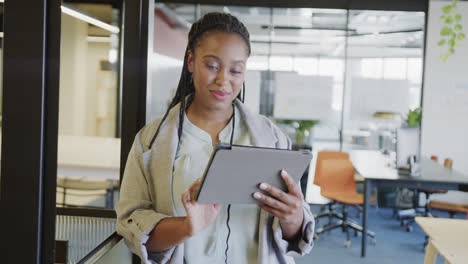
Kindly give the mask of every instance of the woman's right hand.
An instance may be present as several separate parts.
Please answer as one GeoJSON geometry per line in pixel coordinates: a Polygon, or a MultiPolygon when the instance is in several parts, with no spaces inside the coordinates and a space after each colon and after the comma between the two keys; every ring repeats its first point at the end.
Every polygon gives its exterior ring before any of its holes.
{"type": "Polygon", "coordinates": [[[217,216],[220,210],[221,205],[217,204],[200,204],[195,201],[195,192],[201,183],[201,179],[198,179],[183,193],[181,198],[183,204],[186,211],[186,217],[184,223],[189,236],[193,236],[206,228],[213,223],[217,216]]]}

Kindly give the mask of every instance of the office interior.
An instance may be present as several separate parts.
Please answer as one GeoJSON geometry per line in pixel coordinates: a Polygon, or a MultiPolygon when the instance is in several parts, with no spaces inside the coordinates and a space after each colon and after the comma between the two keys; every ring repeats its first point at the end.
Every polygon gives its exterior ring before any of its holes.
{"type": "MultiPolygon", "coordinates": [[[[0,120],[3,132],[2,137],[0,200],[2,218],[8,217],[10,208],[15,208],[11,193],[15,191],[26,198],[22,202],[39,201],[30,207],[37,219],[31,231],[16,234],[34,240],[22,254],[33,263],[97,263],[141,263],[126,247],[122,238],[115,231],[115,205],[119,198],[119,189],[126,157],[136,132],[144,125],[164,114],[177,86],[191,24],[205,14],[214,11],[231,13],[240,19],[249,30],[252,52],[247,64],[245,105],[252,111],[267,116],[291,138],[294,148],[312,150],[313,158],[301,181],[304,197],[317,219],[314,246],[310,254],[295,259],[297,263],[331,262],[358,263],[463,263],[468,236],[454,239],[468,224],[468,140],[466,134],[468,122],[468,78],[465,67],[468,56],[468,1],[427,0],[423,1],[329,1],[272,1],[266,4],[262,1],[170,1],[70,0],[58,1],[40,0],[45,12],[43,29],[54,31],[55,40],[45,33],[45,46],[59,42],[58,75],[53,76],[58,92],[38,100],[47,115],[48,101],[55,98],[56,117],[41,116],[56,124],[45,128],[45,120],[34,128],[41,132],[30,136],[41,146],[48,146],[47,133],[55,134],[55,147],[29,150],[26,144],[15,150],[10,142],[19,142],[19,122],[11,121],[34,109],[0,94],[0,120]],[[325,195],[315,178],[319,167],[324,168],[319,157],[322,152],[346,153],[352,167],[355,190],[362,200],[357,205],[335,200],[325,195]],[[52,173],[39,165],[36,174],[22,175],[6,164],[9,153],[11,164],[27,167],[37,158],[53,168],[52,173]],[[340,220],[371,229],[375,237],[341,228],[320,232],[340,220]],[[451,241],[433,238],[433,228],[440,230],[435,236],[452,234],[451,241]],[[407,169],[397,169],[402,166],[408,167],[408,157],[416,155],[416,162],[407,169]],[[60,26],[47,24],[51,12],[60,26]],[[18,182],[36,179],[24,189],[18,182]],[[454,219],[454,223],[424,222],[454,219]]],[[[19,93],[14,81],[20,78],[7,68],[16,61],[5,52],[16,43],[8,43],[7,18],[9,6],[16,12],[21,8],[12,0],[1,0],[0,5],[1,27],[0,78],[3,92],[10,88],[8,95],[19,93]]],[[[0,235],[6,258],[20,251],[6,234],[0,235]]],[[[9,230],[20,230],[21,221],[12,225],[9,230]]],[[[24,70],[24,79],[32,71],[24,70]]],[[[45,87],[42,96],[50,92],[45,87]]]]}

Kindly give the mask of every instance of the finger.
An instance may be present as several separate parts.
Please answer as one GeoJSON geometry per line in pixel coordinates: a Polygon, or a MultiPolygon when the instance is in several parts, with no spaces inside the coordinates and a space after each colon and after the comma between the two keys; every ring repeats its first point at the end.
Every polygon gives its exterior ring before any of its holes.
{"type": "Polygon", "coordinates": [[[260,189],[265,191],[272,195],[272,196],[276,198],[282,202],[289,205],[294,204],[294,202],[297,198],[294,197],[280,189],[276,187],[266,183],[261,183],[259,187],[260,187],[260,189]]]}
{"type": "Polygon", "coordinates": [[[257,206],[264,210],[273,215],[274,216],[275,216],[281,219],[284,217],[284,214],[280,211],[271,207],[270,207],[266,205],[261,205],[261,204],[257,206]]]}
{"type": "Polygon", "coordinates": [[[187,189],[181,196],[181,200],[184,207],[187,213],[191,205],[190,200],[189,190],[187,189]]]}
{"type": "Polygon", "coordinates": [[[253,195],[254,198],[260,201],[261,201],[270,207],[274,208],[283,212],[287,212],[291,211],[290,207],[284,203],[278,200],[267,195],[263,194],[259,192],[255,192],[253,195]]]}
{"type": "Polygon", "coordinates": [[[195,201],[195,194],[201,182],[201,179],[196,180],[189,188],[190,198],[191,201],[195,201]]]}
{"type": "Polygon", "coordinates": [[[198,179],[192,183],[192,184],[189,188],[189,190],[196,189],[201,183],[201,178],[198,179]]]}
{"type": "Polygon", "coordinates": [[[297,197],[302,197],[302,193],[301,189],[298,184],[294,182],[294,181],[285,170],[282,170],[280,174],[281,174],[281,176],[285,182],[288,188],[289,193],[297,197]]]}

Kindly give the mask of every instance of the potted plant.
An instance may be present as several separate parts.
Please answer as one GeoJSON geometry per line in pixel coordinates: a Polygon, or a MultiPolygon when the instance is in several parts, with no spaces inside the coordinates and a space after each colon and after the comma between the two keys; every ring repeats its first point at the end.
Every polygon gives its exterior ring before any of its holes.
{"type": "Polygon", "coordinates": [[[314,126],[320,121],[316,120],[294,120],[280,119],[275,121],[278,122],[276,123],[287,125],[293,127],[295,130],[295,144],[298,145],[304,145],[307,143],[307,139],[310,135],[310,132],[313,126],[314,126]]]}
{"type": "Polygon", "coordinates": [[[410,109],[407,115],[407,117],[405,121],[405,125],[406,125],[409,127],[414,127],[419,126],[420,123],[422,119],[422,112],[421,108],[417,108],[413,110],[410,109]]]}

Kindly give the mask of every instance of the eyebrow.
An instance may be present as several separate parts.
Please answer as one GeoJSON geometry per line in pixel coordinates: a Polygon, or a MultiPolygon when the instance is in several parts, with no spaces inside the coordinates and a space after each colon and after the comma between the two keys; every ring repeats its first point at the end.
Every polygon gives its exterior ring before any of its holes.
{"type": "MultiPolygon", "coordinates": [[[[202,58],[212,58],[218,61],[222,61],[221,58],[218,57],[214,55],[206,55],[202,58]]],[[[245,65],[245,61],[241,60],[232,61],[235,63],[240,63],[245,65]]]]}

